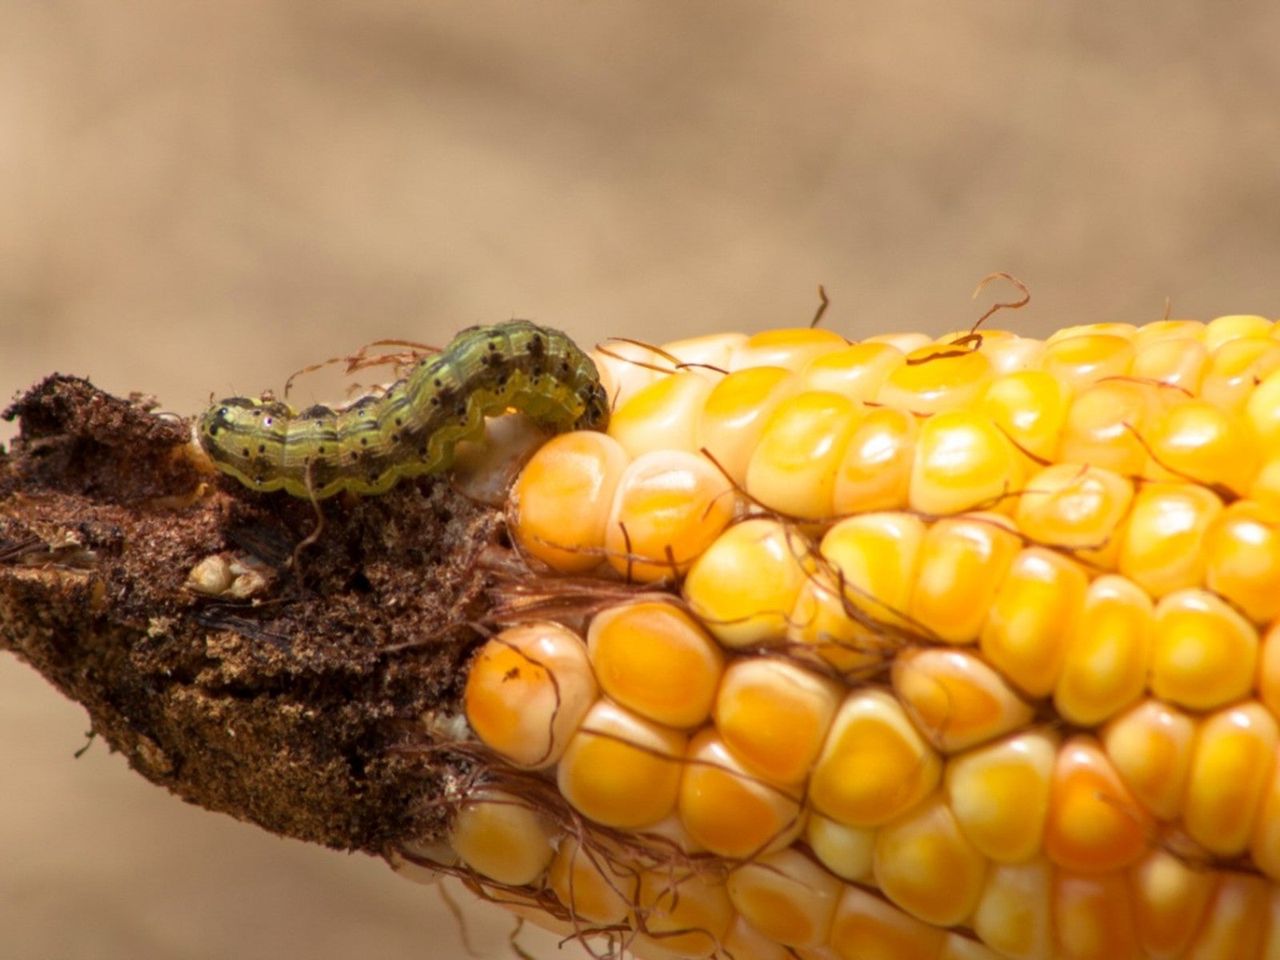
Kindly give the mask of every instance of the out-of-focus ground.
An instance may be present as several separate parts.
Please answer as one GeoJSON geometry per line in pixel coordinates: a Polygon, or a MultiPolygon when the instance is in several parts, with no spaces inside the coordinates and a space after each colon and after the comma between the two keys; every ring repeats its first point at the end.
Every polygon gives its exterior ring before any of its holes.
{"type": "MultiPolygon", "coordinates": [[[[948,2],[849,3],[517,2],[430,4],[414,0],[132,0],[0,0],[0,392],[10,394],[52,370],[84,374],[112,391],[147,390],[173,411],[196,412],[215,394],[259,392],[304,365],[385,336],[441,343],[458,327],[521,315],[561,327],[585,342],[615,333],[652,339],[807,322],[821,281],[834,298],[827,322],[850,335],[915,328],[938,332],[967,325],[979,312],[967,295],[985,273],[1008,270],[1029,283],[1034,301],[1014,322],[1033,332],[1080,321],[1156,319],[1170,297],[1174,316],[1280,312],[1280,8],[1273,4],[948,2]]],[[[98,744],[76,762],[86,718],[12,658],[0,658],[0,956],[18,958],[463,958],[456,925],[431,892],[396,879],[379,863],[293,844],[186,806],[142,781],[98,744]]],[[[506,919],[483,911],[472,924],[482,958],[506,957],[506,919]]],[[[554,939],[528,939],[538,957],[554,955],[554,939]]],[[[314,391],[335,396],[337,380],[317,378],[314,391]]]]}

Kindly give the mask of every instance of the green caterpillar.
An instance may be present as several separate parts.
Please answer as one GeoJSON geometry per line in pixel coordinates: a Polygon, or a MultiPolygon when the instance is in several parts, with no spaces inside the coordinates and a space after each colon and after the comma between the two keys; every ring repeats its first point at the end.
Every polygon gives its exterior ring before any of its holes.
{"type": "Polygon", "coordinates": [[[451,465],[457,443],[481,437],[486,417],[514,407],[554,430],[574,428],[604,429],[609,419],[609,402],[593,361],[563,333],[522,320],[465,329],[440,353],[427,358],[380,396],[367,396],[340,410],[318,405],[298,413],[285,402],[235,397],[215,403],[198,419],[197,432],[201,445],[218,469],[258,492],[282,490],[296,497],[323,499],[344,491],[368,495],[383,494],[404,478],[441,472],[451,465]]]}

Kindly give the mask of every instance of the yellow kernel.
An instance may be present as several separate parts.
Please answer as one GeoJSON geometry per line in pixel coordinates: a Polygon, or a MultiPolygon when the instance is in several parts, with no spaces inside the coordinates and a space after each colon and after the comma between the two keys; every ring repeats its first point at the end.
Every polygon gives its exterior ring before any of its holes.
{"type": "Polygon", "coordinates": [[[496,882],[518,886],[533,883],[541,877],[552,859],[553,851],[548,830],[539,815],[516,797],[497,791],[488,791],[462,805],[455,818],[449,834],[449,843],[462,861],[478,873],[496,882]]]}
{"type": "Polygon", "coordinates": [[[723,882],[708,875],[663,869],[642,872],[637,907],[639,932],[632,943],[638,951],[655,948],[663,955],[693,959],[712,956],[717,952],[734,919],[734,911],[723,882]]]}
{"type": "Polygon", "coordinates": [[[1063,960],[1112,960],[1137,956],[1137,936],[1128,886],[1123,875],[1083,876],[1062,872],[1056,877],[1053,888],[1053,912],[1056,941],[1055,959],[1063,960]]]}
{"type": "Polygon", "coordinates": [[[1155,608],[1155,631],[1151,665],[1150,688],[1159,698],[1193,709],[1214,709],[1244,697],[1252,688],[1259,655],[1258,635],[1252,625],[1216,596],[1201,590],[1184,590],[1166,596],[1155,608]]]}
{"type": "Polygon", "coordinates": [[[1084,551],[1094,560],[1107,554],[1107,547],[1119,545],[1118,528],[1128,512],[1133,496],[1133,485],[1127,478],[1107,469],[1063,462],[1038,470],[1030,476],[1018,500],[1015,515],[1020,531],[1038,543],[1059,548],[1084,551]]]}
{"type": "Polygon", "coordinates": [[[706,728],[695,735],[690,742],[681,782],[678,805],[681,821],[695,843],[720,856],[737,859],[747,858],[787,846],[803,826],[800,803],[789,793],[754,777],[737,761],[714,729],[706,728]]]}
{"type": "Polygon", "coordinates": [[[988,506],[1000,506],[1007,495],[1019,487],[1022,471],[1015,448],[988,417],[964,409],[933,415],[921,425],[909,488],[909,503],[913,509],[928,514],[941,515],[988,506]]]}
{"type": "Polygon", "coordinates": [[[864,338],[862,343],[879,343],[893,346],[905,355],[932,342],[933,338],[926,334],[917,331],[879,334],[864,338]]]}
{"type": "Polygon", "coordinates": [[[620,704],[653,721],[677,728],[697,727],[709,716],[724,667],[724,654],[716,643],[689,615],[669,601],[642,601],[610,608],[593,618],[587,636],[587,645],[597,679],[605,693],[620,704]]]}
{"type": "Polygon", "coordinates": [[[1045,347],[1044,340],[1032,337],[1022,337],[1007,331],[991,330],[983,332],[981,345],[977,348],[991,363],[992,371],[997,377],[1039,369],[1045,347]]]}
{"type": "Polygon", "coordinates": [[[1125,786],[1094,738],[1078,735],[1060,749],[1054,773],[1044,840],[1046,853],[1053,862],[1069,870],[1085,873],[1103,873],[1121,869],[1133,863],[1147,851],[1150,817],[1125,786]]]}
{"type": "Polygon", "coordinates": [[[943,941],[943,932],[915,918],[873,894],[851,885],[846,885],[832,922],[831,946],[842,960],[937,960],[943,941]]]}
{"type": "Polygon", "coordinates": [[[1264,450],[1275,450],[1280,444],[1280,370],[1275,370],[1264,378],[1249,395],[1245,408],[1245,414],[1253,428],[1258,442],[1264,450]]]}
{"type": "Polygon", "coordinates": [[[1206,558],[1205,586],[1236,606],[1254,622],[1267,623],[1280,614],[1280,519],[1280,512],[1252,500],[1241,500],[1230,504],[1217,515],[1207,530],[1204,551],[1206,558]]]}
{"type": "Polygon", "coordinates": [[[863,513],[838,522],[823,537],[819,550],[833,573],[838,575],[845,589],[845,596],[851,609],[860,613],[873,626],[895,626],[903,624],[915,577],[917,561],[926,529],[924,522],[909,513],[863,513]]]}
{"type": "Polygon", "coordinates": [[[1271,333],[1272,322],[1265,317],[1254,315],[1226,315],[1214,319],[1205,325],[1203,338],[1206,346],[1212,352],[1226,343],[1246,337],[1266,337],[1271,333]]]}
{"type": "Polygon", "coordinates": [[[873,830],[848,826],[816,812],[810,812],[806,823],[805,838],[807,844],[821,863],[830,871],[843,879],[856,882],[866,881],[871,878],[875,834],[873,830]]]}
{"type": "Polygon", "coordinates": [[[947,753],[959,751],[995,738],[1029,722],[1034,714],[1031,706],[1021,699],[998,672],[969,651],[934,648],[913,648],[900,653],[892,666],[892,679],[894,690],[916,726],[937,749],[947,753]]]}
{"type": "Polygon", "coordinates": [[[768,509],[802,519],[819,519],[831,516],[838,464],[854,428],[862,414],[859,405],[835,393],[807,390],[781,402],[770,417],[751,456],[746,472],[746,490],[751,497],[768,509]]]}
{"type": "Polygon", "coordinates": [[[600,375],[602,384],[616,409],[627,402],[637,391],[669,374],[652,369],[659,364],[665,366],[665,361],[648,345],[623,341],[610,341],[607,345],[607,352],[599,346],[588,353],[600,375]]]}
{"type": "Polygon", "coordinates": [[[983,353],[976,350],[944,344],[931,344],[913,351],[902,365],[896,366],[885,379],[875,399],[881,405],[918,414],[933,414],[972,406],[993,377],[991,363],[983,353]]]}
{"type": "Polygon", "coordinates": [[[789,617],[787,640],[796,656],[802,659],[813,658],[828,665],[847,682],[879,672],[900,646],[899,638],[872,624],[859,622],[866,619],[842,591],[841,579],[837,571],[821,568],[812,573],[801,588],[789,617]]]}
{"type": "Polygon", "coordinates": [[[1261,877],[1236,873],[1222,873],[1200,927],[1189,949],[1183,956],[1188,960],[1229,960],[1258,957],[1268,916],[1270,885],[1261,877]]]}
{"type": "Polygon", "coordinates": [[[693,564],[683,584],[683,594],[692,611],[721,643],[734,649],[778,642],[787,634],[788,618],[807,575],[806,567],[812,565],[805,553],[813,547],[803,535],[774,520],[756,518],[730,526],[693,564]]]}
{"type": "Polygon", "coordinates": [[[901,509],[906,506],[919,429],[916,418],[908,413],[890,408],[871,410],[854,428],[837,466],[833,495],[833,512],[838,516],[875,510],[901,509]]]}
{"type": "Polygon", "coordinates": [[[705,450],[739,487],[745,484],[748,464],[767,422],[779,404],[799,390],[800,382],[794,373],[779,367],[753,367],[734,372],[721,379],[710,392],[698,413],[695,440],[698,450],[705,450]]]}
{"type": "Polygon", "coordinates": [[[945,783],[952,810],[964,834],[982,855],[1001,863],[1024,862],[1040,851],[1049,804],[1051,783],[1058,750],[1058,738],[1046,732],[1028,731],[970,751],[954,758],[948,764],[945,783]]]}
{"type": "Polygon", "coordinates": [[[567,836],[562,839],[548,872],[547,885],[578,920],[601,925],[621,924],[626,920],[636,896],[638,884],[635,874],[624,866],[621,853],[612,849],[583,848],[575,838],[567,836]]]}
{"type": "Polygon", "coordinates": [[[1190,770],[1196,727],[1192,719],[1172,706],[1156,700],[1146,700],[1110,722],[1102,731],[1102,741],[1108,756],[1121,778],[1142,804],[1161,820],[1172,821],[1180,815],[1185,787],[1190,770]]]}
{"type": "Polygon", "coordinates": [[[1105,378],[1120,377],[1128,374],[1135,352],[1130,338],[1116,335],[1112,332],[1066,335],[1068,331],[1060,331],[1062,335],[1049,338],[1041,363],[1041,369],[1063,381],[1074,391],[1078,391],[1105,378]]]}
{"type": "Polygon", "coordinates": [[[646,720],[602,699],[587,714],[580,728],[569,743],[556,773],[561,794],[582,814],[608,827],[637,828],[655,824],[675,810],[686,740],[682,734],[646,720]]]}
{"type": "Polygon", "coordinates": [[[1278,736],[1276,721],[1260,703],[1250,701],[1211,715],[1203,721],[1194,749],[1183,812],[1183,823],[1189,835],[1206,849],[1220,856],[1229,857],[1242,853],[1248,845],[1254,822],[1271,775],[1278,736]]]}
{"type": "Polygon", "coordinates": [[[843,891],[843,884],[797,850],[787,849],[761,857],[732,871],[727,882],[729,897],[735,908],[753,927],[782,944],[799,947],[822,946],[827,942],[835,909],[843,891]]]}
{"type": "Polygon", "coordinates": [[[1257,683],[1259,696],[1262,701],[1275,716],[1280,717],[1280,622],[1275,622],[1265,633],[1261,642],[1257,683]]]}
{"type": "Polygon", "coordinates": [[[1110,380],[1088,386],[1077,394],[1071,402],[1063,429],[1057,459],[1065,463],[1085,464],[1108,469],[1125,476],[1141,477],[1150,459],[1144,440],[1147,422],[1166,401],[1161,395],[1176,392],[1150,384],[1126,380],[1110,380]]]}
{"type": "Polygon", "coordinates": [[[973,910],[981,893],[987,864],[985,859],[965,837],[949,808],[939,795],[906,816],[881,828],[876,835],[873,864],[876,883],[892,901],[916,917],[939,926],[950,926],[964,921],[973,910]]]}
{"type": "Polygon", "coordinates": [[[995,378],[985,389],[977,409],[984,414],[1022,451],[1040,461],[1051,460],[1057,452],[1070,402],[1070,391],[1063,382],[1042,371],[1027,370],[995,378]]]}
{"type": "MultiPolygon", "coordinates": [[[[1120,322],[1103,322],[1071,325],[1057,329],[1051,333],[1047,339],[1046,344],[1057,344],[1062,341],[1082,337],[1106,337],[1129,341],[1135,340],[1139,331],[1134,325],[1120,322]]],[[[1081,351],[1087,352],[1087,348],[1081,347],[1081,351]]]]}
{"type": "Polygon", "coordinates": [[[1061,672],[1054,693],[1054,703],[1059,713],[1068,721],[1083,726],[1096,725],[1138,700],[1144,692],[1150,657],[1154,624],[1153,604],[1147,594],[1129,579],[1107,574],[1089,585],[1080,615],[1067,640],[1061,672]]]}
{"type": "Polygon", "coordinates": [[[697,416],[713,386],[712,380],[702,372],[685,371],[660,376],[618,405],[610,419],[609,432],[632,457],[657,450],[678,450],[690,453],[698,451],[695,430],[697,416]]]}
{"type": "Polygon", "coordinates": [[[1154,381],[1185,390],[1191,394],[1197,393],[1209,361],[1209,352],[1201,342],[1192,338],[1166,338],[1139,347],[1130,371],[1130,376],[1136,379],[1154,381]]]}
{"type": "Polygon", "coordinates": [[[506,629],[483,645],[470,666],[464,698],[468,723],[485,744],[517,766],[536,769],[554,765],[563,753],[570,738],[597,697],[597,687],[584,644],[573,631],[552,622],[534,622],[506,629]]]}
{"type": "Polygon", "coordinates": [[[847,339],[830,330],[822,328],[781,328],[757,333],[751,336],[735,350],[731,362],[731,370],[760,366],[775,366],[798,372],[815,358],[849,346],[847,339]]]}
{"type": "Polygon", "coordinates": [[[722,953],[727,957],[732,957],[736,960],[793,960],[793,954],[784,946],[755,928],[740,915],[735,919],[722,943],[722,953]]]}
{"type": "Polygon", "coordinates": [[[1130,880],[1136,931],[1142,948],[1152,957],[1180,957],[1198,928],[1214,886],[1212,874],[1167,851],[1156,848],[1134,866],[1130,880]]]}
{"type": "Polygon", "coordinates": [[[1153,462],[1152,478],[1195,482],[1239,495],[1249,490],[1259,467],[1259,456],[1251,429],[1240,416],[1202,400],[1187,400],[1171,406],[1152,420],[1147,437],[1153,462]]]}
{"type": "Polygon", "coordinates": [[[991,864],[985,887],[972,919],[973,928],[983,942],[1007,957],[1029,960],[1052,960],[1053,923],[1052,916],[1053,869],[1042,857],[1027,862],[1016,864],[991,864]]]}
{"type": "Polygon", "coordinates": [[[1121,548],[1117,559],[1118,571],[1158,598],[1176,590],[1200,585],[1204,579],[1206,560],[1203,544],[1208,529],[1222,508],[1221,500],[1206,488],[1184,484],[1151,483],[1143,485],[1134,498],[1129,517],[1121,532],[1121,548]]]}
{"type": "Polygon", "coordinates": [[[748,339],[748,334],[735,332],[700,335],[663,343],[657,357],[652,358],[657,364],[670,363],[660,355],[664,353],[681,365],[713,368],[717,371],[727,371],[736,353],[748,339]]]}
{"type": "Polygon", "coordinates": [[[605,536],[605,546],[610,565],[632,581],[647,582],[676,579],[711,544],[732,519],[734,508],[732,489],[726,478],[703,457],[680,451],[657,451],[637,457],[623,474],[614,495],[605,536]]]}
{"type": "Polygon", "coordinates": [[[988,608],[1020,548],[1020,540],[1009,528],[1009,521],[999,514],[979,513],[939,519],[929,527],[923,541],[908,609],[911,620],[945,643],[976,643],[988,608]]]}
{"type": "Polygon", "coordinates": [[[987,660],[1020,688],[1033,697],[1048,696],[1057,684],[1067,636],[1083,604],[1087,580],[1079,566],[1060,555],[1040,547],[1023,549],[1016,557],[990,608],[980,638],[980,647],[987,660]]]}
{"type": "Polygon", "coordinates": [[[960,933],[952,932],[946,934],[944,942],[936,960],[1003,960],[997,954],[982,944],[968,936],[960,933]]]}
{"type": "Polygon", "coordinates": [[[1262,802],[1254,821],[1250,841],[1250,854],[1253,863],[1273,880],[1280,879],[1280,768],[1274,757],[1263,761],[1270,770],[1263,792],[1262,802]]]}
{"type": "Polygon", "coordinates": [[[809,800],[818,811],[842,823],[859,827],[879,826],[912,809],[930,793],[940,778],[941,766],[938,757],[918,733],[895,698],[873,688],[853,691],[839,709],[810,780],[809,800]]]}
{"type": "Polygon", "coordinates": [[[1212,352],[1201,382],[1199,394],[1202,399],[1232,412],[1244,412],[1249,404],[1255,387],[1280,367],[1280,343],[1269,337],[1248,337],[1227,342],[1212,352]]]}
{"type": "Polygon", "coordinates": [[[1140,353],[1153,344],[1168,339],[1188,339],[1199,342],[1203,337],[1204,325],[1201,321],[1180,319],[1166,319],[1146,323],[1138,328],[1133,339],[1136,349],[1140,353]]]}
{"type": "Polygon", "coordinates": [[[715,724],[729,749],[748,770],[777,784],[802,783],[817,757],[840,701],[842,686],[786,660],[752,657],[738,659],[726,669],[714,706],[715,724]]]}
{"type": "Polygon", "coordinates": [[[577,431],[556,436],[539,448],[521,473],[511,493],[516,517],[514,536],[523,550],[562,573],[582,573],[595,567],[602,561],[606,526],[615,490],[629,459],[620,445],[606,434],[593,431],[577,431]]]}
{"type": "Polygon", "coordinates": [[[802,378],[805,389],[836,392],[857,403],[874,400],[888,375],[906,362],[906,358],[902,351],[887,343],[857,343],[816,357],[803,369],[802,378]]]}

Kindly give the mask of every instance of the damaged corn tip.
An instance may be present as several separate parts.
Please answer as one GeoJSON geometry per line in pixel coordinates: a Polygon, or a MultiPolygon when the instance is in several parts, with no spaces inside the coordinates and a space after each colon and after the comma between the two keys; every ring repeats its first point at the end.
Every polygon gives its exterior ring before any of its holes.
{"type": "Polygon", "coordinates": [[[458,796],[449,841],[475,886],[597,946],[652,960],[1263,960],[1280,954],[1280,331],[1264,317],[1234,316],[1213,320],[1076,326],[1041,340],[995,331],[972,337],[885,336],[855,343],[823,329],[709,337],[653,348],[628,343],[595,355],[617,406],[609,434],[568,433],[541,447],[516,484],[509,513],[513,538],[531,570],[520,602],[545,592],[564,619],[511,626],[480,646],[467,678],[463,707],[477,743],[460,745],[480,772],[458,796]]]}

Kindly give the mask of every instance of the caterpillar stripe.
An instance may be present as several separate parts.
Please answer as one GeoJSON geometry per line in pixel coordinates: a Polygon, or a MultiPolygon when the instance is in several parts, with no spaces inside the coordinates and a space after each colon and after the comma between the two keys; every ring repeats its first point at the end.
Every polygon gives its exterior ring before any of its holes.
{"type": "Polygon", "coordinates": [[[457,443],[481,437],[485,418],[515,407],[550,429],[605,428],[609,414],[608,399],[593,361],[564,333],[522,320],[465,329],[441,352],[426,359],[379,396],[367,396],[340,410],[317,405],[299,413],[284,402],[235,397],[213,404],[196,423],[199,442],[218,469],[258,492],[282,490],[296,497],[323,499],[344,491],[368,495],[385,493],[403,478],[441,472],[451,465],[457,443]]]}

